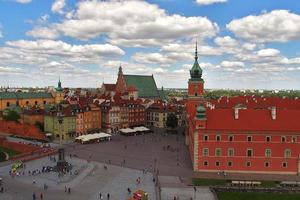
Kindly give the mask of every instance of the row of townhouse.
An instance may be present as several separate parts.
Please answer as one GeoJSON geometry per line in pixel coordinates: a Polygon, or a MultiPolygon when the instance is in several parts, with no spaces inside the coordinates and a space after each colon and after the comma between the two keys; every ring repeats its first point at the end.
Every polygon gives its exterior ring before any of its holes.
{"type": "Polygon", "coordinates": [[[22,123],[33,125],[42,124],[44,125],[44,132],[51,133],[54,139],[59,139],[63,140],[82,135],[92,133],[103,131],[109,133],[115,133],[119,132],[119,129],[133,127],[142,126],[165,128],[167,117],[169,113],[175,113],[178,118],[178,125],[180,126],[184,125],[185,118],[184,111],[184,104],[178,106],[177,104],[168,105],[160,101],[149,102],[141,99],[123,99],[117,96],[113,98],[104,98],[100,99],[90,98],[75,98],[76,100],[69,102],[66,101],[58,106],[48,110],[42,109],[38,107],[33,107],[30,109],[24,110],[22,114],[22,123]]]}
{"type": "Polygon", "coordinates": [[[103,130],[104,130],[109,133],[116,133],[120,130],[118,129],[124,128],[140,126],[144,126],[145,124],[145,108],[139,101],[133,100],[120,100],[114,101],[108,100],[100,104],[100,106],[102,111],[102,124],[103,130]]]}

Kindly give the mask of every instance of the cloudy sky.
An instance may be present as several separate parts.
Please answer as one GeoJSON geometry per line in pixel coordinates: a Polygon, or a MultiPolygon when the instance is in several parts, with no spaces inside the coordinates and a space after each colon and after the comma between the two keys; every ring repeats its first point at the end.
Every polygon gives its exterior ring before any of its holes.
{"type": "Polygon", "coordinates": [[[121,63],[125,74],[154,74],[158,86],[183,88],[187,87],[189,72],[194,58],[195,41],[198,40],[199,62],[203,70],[206,88],[234,88],[291,89],[300,89],[300,3],[295,0],[151,0],[144,1],[139,0],[31,0],[0,0],[0,86],[44,86],[55,85],[60,75],[64,86],[73,87],[95,87],[101,85],[102,81],[109,83],[115,82],[118,68],[121,63]]]}

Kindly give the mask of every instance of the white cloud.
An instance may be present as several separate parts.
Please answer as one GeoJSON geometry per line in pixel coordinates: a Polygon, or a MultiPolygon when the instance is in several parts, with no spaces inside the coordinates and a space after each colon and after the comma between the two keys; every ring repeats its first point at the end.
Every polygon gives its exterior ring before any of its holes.
{"type": "Polygon", "coordinates": [[[15,0],[16,2],[24,4],[29,3],[33,0],[15,0]]]}
{"type": "Polygon", "coordinates": [[[208,5],[216,3],[223,3],[228,1],[226,0],[196,0],[196,4],[197,3],[200,5],[208,5]]]}
{"type": "Polygon", "coordinates": [[[65,35],[84,40],[95,38],[101,35],[106,35],[111,43],[127,46],[156,46],[163,43],[169,43],[174,40],[198,37],[200,41],[205,38],[214,36],[219,30],[217,25],[205,17],[187,17],[175,14],[170,16],[167,12],[156,5],[145,2],[143,1],[133,0],[131,1],[82,1],[77,4],[78,6],[75,12],[61,23],[56,25],[57,29],[65,35]]]}
{"type": "Polygon", "coordinates": [[[8,67],[0,66],[0,75],[5,75],[18,74],[22,74],[25,72],[20,68],[16,68],[8,67]]]}
{"type": "Polygon", "coordinates": [[[53,3],[51,8],[52,12],[62,14],[64,14],[63,8],[65,7],[65,0],[55,0],[54,3],[53,3]]]}
{"type": "Polygon", "coordinates": [[[285,42],[293,40],[300,39],[300,15],[295,14],[290,12],[286,10],[274,10],[271,12],[262,14],[257,16],[252,15],[239,19],[235,19],[225,26],[237,36],[250,41],[255,42],[261,43],[270,42],[285,42]]]}
{"type": "Polygon", "coordinates": [[[177,61],[172,59],[171,59],[166,56],[159,53],[137,53],[132,56],[133,60],[140,63],[151,64],[169,64],[177,61]]]}
{"type": "Polygon", "coordinates": [[[238,42],[234,39],[229,36],[224,36],[226,37],[218,37],[214,39],[215,44],[219,45],[217,46],[233,47],[237,46],[238,44],[238,42]]]}
{"type": "Polygon", "coordinates": [[[0,32],[0,38],[3,38],[3,35],[1,29],[0,32]]]}
{"type": "Polygon", "coordinates": [[[40,38],[51,39],[55,39],[59,37],[59,33],[56,29],[45,27],[35,27],[33,30],[26,32],[26,35],[31,36],[35,38],[40,38]]]}
{"type": "Polygon", "coordinates": [[[245,66],[243,62],[235,61],[222,61],[220,65],[221,67],[230,68],[234,68],[236,67],[240,68],[245,66]]]}
{"type": "Polygon", "coordinates": [[[73,45],[66,43],[62,41],[48,40],[38,40],[34,41],[22,40],[16,41],[10,41],[6,43],[8,45],[12,47],[18,48],[28,53],[32,53],[37,54],[48,56],[60,56],[66,59],[70,58],[71,59],[76,59],[76,61],[94,59],[99,59],[99,57],[104,57],[119,56],[126,54],[123,50],[116,46],[109,44],[95,44],[77,45],[73,45]]]}
{"type": "Polygon", "coordinates": [[[270,48],[268,49],[263,49],[258,51],[257,54],[259,57],[274,57],[279,55],[280,53],[280,51],[276,49],[272,49],[270,48]]]}

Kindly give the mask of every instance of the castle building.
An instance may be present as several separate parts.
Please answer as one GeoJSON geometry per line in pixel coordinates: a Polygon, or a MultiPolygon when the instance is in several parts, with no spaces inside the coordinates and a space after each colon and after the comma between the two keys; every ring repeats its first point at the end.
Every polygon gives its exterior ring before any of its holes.
{"type": "Polygon", "coordinates": [[[193,164],[194,171],[199,172],[219,172],[221,171],[239,173],[285,174],[300,174],[300,149],[298,148],[300,143],[300,116],[299,101],[295,100],[289,100],[291,106],[284,106],[281,100],[268,100],[256,101],[256,106],[248,100],[242,97],[237,97],[234,104],[229,100],[222,103],[203,99],[204,92],[203,88],[204,84],[202,77],[202,71],[198,63],[197,48],[196,49],[195,61],[190,73],[190,78],[188,82],[187,119],[188,126],[186,134],[186,142],[189,147],[190,156],[193,164]]]}
{"type": "Polygon", "coordinates": [[[61,87],[61,82],[59,79],[58,86],[52,93],[46,92],[0,92],[0,110],[5,110],[5,109],[10,107],[11,106],[17,106],[21,108],[28,108],[34,106],[39,106],[40,108],[44,108],[46,104],[56,104],[60,102],[64,99],[64,95],[62,85],[61,87]]]}

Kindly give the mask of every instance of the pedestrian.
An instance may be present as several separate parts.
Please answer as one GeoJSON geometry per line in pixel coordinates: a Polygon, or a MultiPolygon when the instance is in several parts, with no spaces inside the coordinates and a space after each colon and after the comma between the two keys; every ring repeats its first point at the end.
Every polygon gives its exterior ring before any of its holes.
{"type": "Polygon", "coordinates": [[[102,193],[99,193],[99,199],[102,200],[103,198],[102,193]]]}
{"type": "Polygon", "coordinates": [[[71,188],[69,186],[68,191],[68,193],[71,194],[71,188]]]}
{"type": "Polygon", "coordinates": [[[35,200],[36,200],[36,194],[34,192],[32,195],[32,199],[35,200]]]}
{"type": "Polygon", "coordinates": [[[0,191],[1,191],[2,194],[4,192],[4,188],[2,186],[0,191]]]}
{"type": "Polygon", "coordinates": [[[107,196],[107,200],[111,199],[110,198],[110,194],[108,192],[107,196]]]}
{"type": "Polygon", "coordinates": [[[43,193],[40,193],[40,199],[43,200],[43,193]]]}
{"type": "Polygon", "coordinates": [[[131,192],[131,189],[129,188],[127,188],[128,193],[130,196],[131,192]]]}

